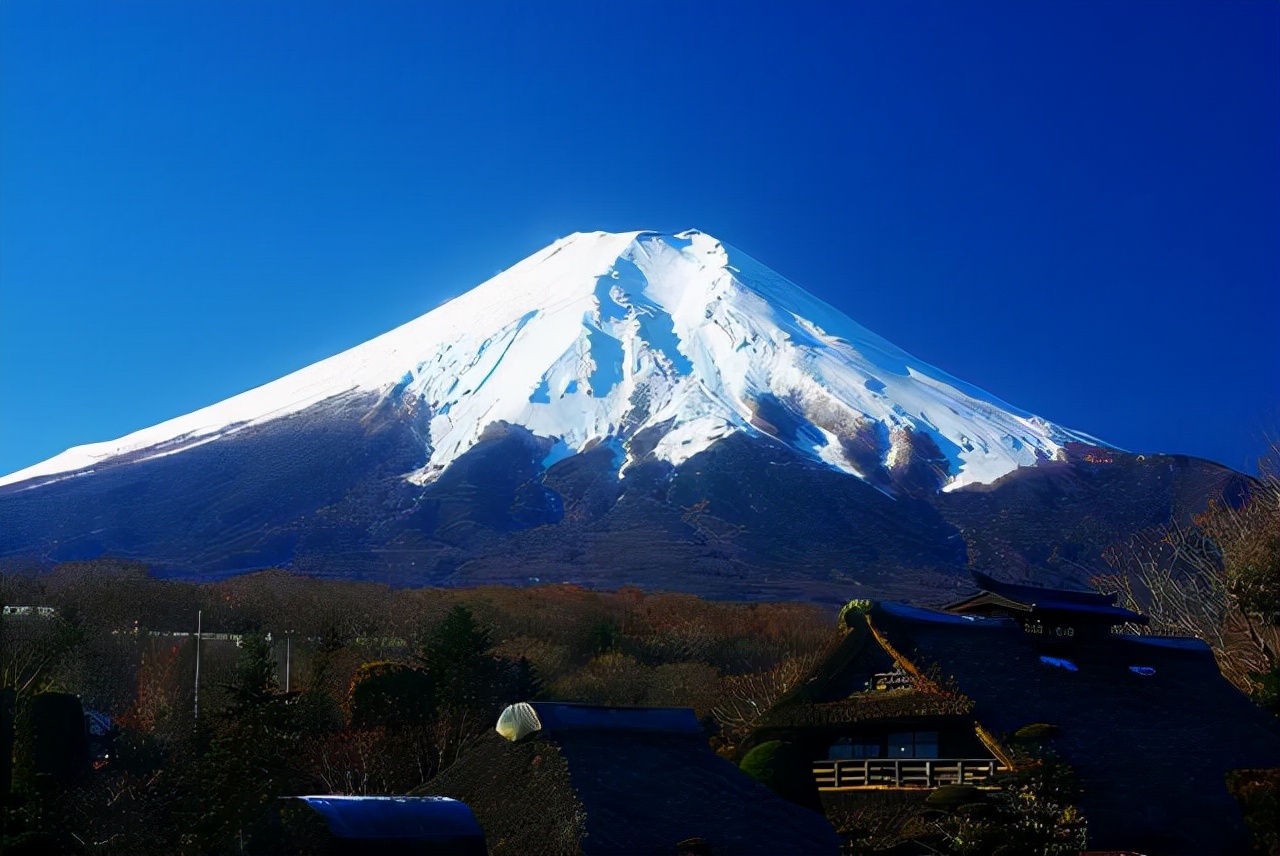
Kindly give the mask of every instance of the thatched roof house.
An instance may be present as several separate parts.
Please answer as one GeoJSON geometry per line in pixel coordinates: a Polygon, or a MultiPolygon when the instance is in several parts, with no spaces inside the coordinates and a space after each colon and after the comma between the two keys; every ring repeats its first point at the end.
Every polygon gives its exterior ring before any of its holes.
{"type": "MultiPolygon", "coordinates": [[[[786,739],[811,751],[820,783],[829,793],[875,788],[925,789],[957,779],[977,783],[1010,760],[1005,741],[1023,726],[1043,722],[1058,727],[1052,749],[1074,769],[1082,788],[1081,806],[1087,821],[1091,849],[1127,849],[1156,854],[1224,854],[1248,851],[1248,839],[1240,808],[1227,791],[1224,778],[1230,769],[1280,766],[1280,731],[1275,720],[1223,679],[1209,648],[1199,640],[1133,636],[1111,633],[1045,634],[1024,620],[952,614],[881,603],[846,616],[847,632],[813,673],[771,711],[753,740],[786,739]]],[[[1047,592],[1034,600],[1069,616],[1073,608],[1127,622],[1133,619],[1105,603],[1056,598],[1047,592]]],[[[1028,603],[1027,593],[1007,590],[998,596],[1014,603],[1028,603]]]]}
{"type": "Polygon", "coordinates": [[[501,718],[503,734],[492,733],[421,790],[462,800],[472,808],[484,829],[490,854],[530,854],[709,853],[718,856],[838,853],[839,840],[823,816],[785,801],[712,752],[690,709],[629,709],[560,704],[534,703],[512,706],[501,718]]]}

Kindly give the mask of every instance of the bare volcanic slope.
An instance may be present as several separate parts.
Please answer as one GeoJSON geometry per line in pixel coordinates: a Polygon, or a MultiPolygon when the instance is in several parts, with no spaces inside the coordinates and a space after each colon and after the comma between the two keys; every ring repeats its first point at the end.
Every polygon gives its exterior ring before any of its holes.
{"type": "Polygon", "coordinates": [[[110,442],[80,447],[0,479],[0,555],[51,561],[109,554],[143,559],[169,572],[206,576],[281,564],[314,573],[384,579],[407,584],[549,579],[761,596],[835,596],[857,581],[901,597],[951,577],[974,556],[1044,569],[1067,552],[1085,562],[1116,538],[1194,507],[1237,476],[1209,463],[1180,458],[1136,458],[1026,413],[905,353],[747,256],[698,231],[679,233],[578,234],[562,239],[456,299],[378,338],[246,393],[110,442]],[[1032,526],[1008,531],[1010,515],[1032,526]]]}

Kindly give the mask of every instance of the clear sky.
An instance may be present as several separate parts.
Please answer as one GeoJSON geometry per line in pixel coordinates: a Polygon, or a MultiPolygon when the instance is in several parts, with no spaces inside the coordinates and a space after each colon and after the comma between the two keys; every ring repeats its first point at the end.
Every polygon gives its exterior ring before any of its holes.
{"type": "Polygon", "coordinates": [[[0,472],[10,472],[80,443],[106,440],[222,399],[361,342],[424,312],[570,231],[699,228],[749,253],[915,355],[1016,405],[1131,450],[1185,452],[1249,470],[1280,422],[1280,4],[1272,2],[743,2],[92,2],[0,2],[0,472]]]}

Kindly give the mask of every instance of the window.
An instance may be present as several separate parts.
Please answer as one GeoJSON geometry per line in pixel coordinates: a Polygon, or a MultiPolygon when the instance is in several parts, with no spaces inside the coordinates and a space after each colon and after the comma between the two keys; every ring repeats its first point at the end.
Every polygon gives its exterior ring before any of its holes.
{"type": "Polygon", "coordinates": [[[828,754],[828,760],[879,758],[881,753],[880,743],[860,741],[856,741],[851,738],[841,738],[829,747],[828,754]]]}
{"type": "Polygon", "coordinates": [[[930,732],[903,732],[891,734],[889,738],[889,758],[938,758],[938,732],[930,732]]]}

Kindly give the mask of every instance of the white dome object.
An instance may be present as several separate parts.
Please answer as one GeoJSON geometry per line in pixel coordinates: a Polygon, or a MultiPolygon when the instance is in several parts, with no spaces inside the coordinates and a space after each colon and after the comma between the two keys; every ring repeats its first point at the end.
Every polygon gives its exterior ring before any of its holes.
{"type": "Polygon", "coordinates": [[[534,708],[525,701],[507,706],[501,714],[496,725],[496,731],[503,737],[513,742],[542,729],[542,725],[534,708]]]}

